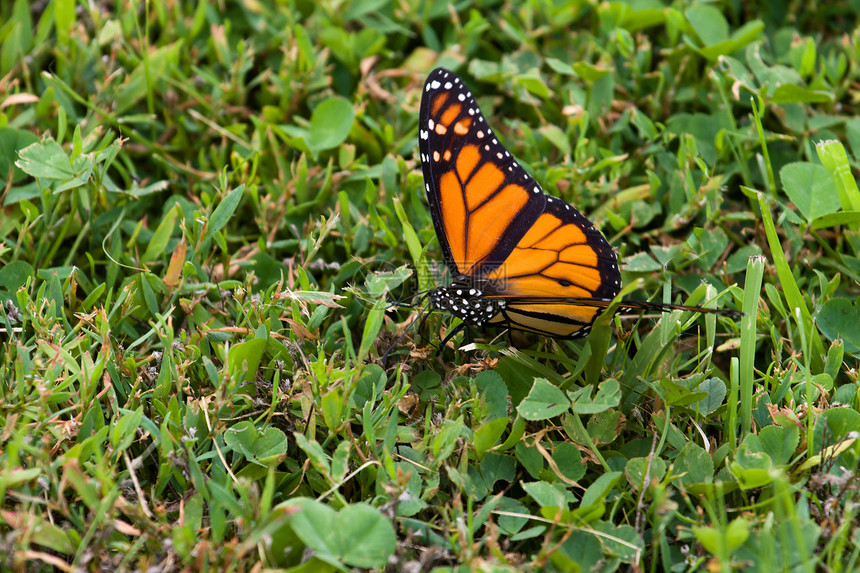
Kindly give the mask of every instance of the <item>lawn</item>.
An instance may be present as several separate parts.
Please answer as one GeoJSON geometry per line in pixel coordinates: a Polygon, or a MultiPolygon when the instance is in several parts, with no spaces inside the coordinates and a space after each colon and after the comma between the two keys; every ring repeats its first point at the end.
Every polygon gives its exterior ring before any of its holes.
{"type": "Polygon", "coordinates": [[[219,2],[3,0],[0,17],[0,571],[431,571],[860,571],[860,194],[856,182],[860,144],[860,2],[738,2],[695,0],[496,2],[225,0],[219,2]],[[744,313],[739,318],[682,311],[601,315],[587,339],[559,340],[529,333],[471,329],[439,345],[460,320],[425,308],[422,293],[449,280],[428,207],[418,150],[419,108],[424,80],[439,65],[464,77],[495,134],[549,195],[573,204],[600,228],[620,257],[624,299],[719,307],[744,313]]]}

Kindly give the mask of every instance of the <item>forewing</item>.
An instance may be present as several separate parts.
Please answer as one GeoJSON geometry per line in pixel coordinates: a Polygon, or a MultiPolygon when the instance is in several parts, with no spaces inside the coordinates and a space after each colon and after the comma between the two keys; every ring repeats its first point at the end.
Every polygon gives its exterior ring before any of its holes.
{"type": "Polygon", "coordinates": [[[439,68],[430,73],[425,83],[420,110],[419,145],[426,191],[436,232],[449,268],[454,275],[480,276],[500,266],[544,210],[546,199],[540,187],[514,159],[489,128],[470,91],[453,72],[439,68]]]}

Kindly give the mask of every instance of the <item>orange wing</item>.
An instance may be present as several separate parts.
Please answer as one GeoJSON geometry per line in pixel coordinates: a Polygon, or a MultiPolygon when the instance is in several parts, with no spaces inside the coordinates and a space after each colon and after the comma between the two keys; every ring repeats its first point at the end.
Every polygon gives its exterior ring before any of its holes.
{"type": "Polygon", "coordinates": [[[620,275],[614,250],[585,217],[564,201],[548,196],[546,208],[515,247],[502,265],[486,276],[496,288],[493,294],[508,299],[506,306],[488,324],[499,325],[561,337],[581,336],[587,334],[594,320],[617,294],[621,287],[620,275]]]}
{"type": "Polygon", "coordinates": [[[500,144],[487,124],[471,93],[457,76],[440,68],[430,74],[425,84],[421,105],[419,143],[426,190],[436,231],[448,266],[453,276],[468,275],[477,276],[499,266],[543,211],[547,200],[539,186],[514,160],[508,151],[500,144]]]}
{"type": "Polygon", "coordinates": [[[597,315],[620,290],[620,276],[615,253],[601,233],[571,205],[546,194],[493,135],[471,93],[456,74],[440,68],[430,73],[425,83],[420,112],[419,143],[426,190],[436,233],[454,282],[430,295],[434,304],[475,325],[499,325],[561,337],[584,335],[597,315]]]}

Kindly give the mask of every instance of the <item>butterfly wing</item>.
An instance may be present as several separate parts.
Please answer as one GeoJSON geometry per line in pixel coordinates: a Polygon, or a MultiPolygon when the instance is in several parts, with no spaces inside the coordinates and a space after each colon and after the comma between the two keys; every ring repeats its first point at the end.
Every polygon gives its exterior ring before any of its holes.
{"type": "Polygon", "coordinates": [[[498,141],[486,123],[474,99],[460,78],[448,70],[438,68],[429,75],[425,83],[420,110],[419,143],[426,190],[434,224],[448,267],[454,277],[465,275],[476,276],[501,264],[544,209],[546,198],[538,186],[498,141]]]}
{"type": "Polygon", "coordinates": [[[457,283],[480,286],[480,296],[489,299],[503,299],[505,303],[489,323],[560,337],[576,336],[584,333],[605,305],[620,290],[620,276],[614,251],[600,232],[570,204],[543,193],[542,189],[514,159],[489,128],[471,93],[457,75],[439,67],[429,74],[424,86],[420,111],[419,144],[426,191],[436,232],[448,267],[457,283]],[[531,302],[535,297],[559,301],[552,304],[531,302]],[[589,305],[591,298],[601,302],[589,305]]]}
{"type": "Polygon", "coordinates": [[[590,222],[574,208],[562,200],[547,195],[546,208],[514,248],[501,266],[486,275],[494,286],[498,285],[497,294],[509,300],[506,306],[489,324],[496,324],[563,338],[587,334],[594,320],[618,293],[621,287],[620,274],[615,253],[603,236],[590,222]]]}

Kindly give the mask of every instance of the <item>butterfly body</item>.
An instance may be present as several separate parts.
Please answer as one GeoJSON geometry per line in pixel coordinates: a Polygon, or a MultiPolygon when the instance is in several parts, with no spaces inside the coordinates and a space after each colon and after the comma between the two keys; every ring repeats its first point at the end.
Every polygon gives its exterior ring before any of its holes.
{"type": "Polygon", "coordinates": [[[461,279],[460,281],[455,281],[450,285],[436,288],[430,291],[429,296],[430,302],[435,308],[446,311],[461,319],[465,323],[470,326],[481,327],[488,325],[504,308],[506,304],[504,299],[489,297],[481,290],[461,279]]]}
{"type": "MultiPolygon", "coordinates": [[[[471,92],[457,75],[440,67],[429,73],[422,94],[419,121],[419,149],[428,201],[436,234],[454,283],[429,292],[431,305],[461,318],[465,324],[478,327],[499,326],[563,338],[586,335],[595,319],[621,289],[621,276],[614,250],[602,234],[573,205],[544,193],[539,184],[521,167],[488,126],[471,92]]],[[[632,302],[631,308],[675,309],[673,305],[632,302]]]]}

